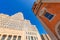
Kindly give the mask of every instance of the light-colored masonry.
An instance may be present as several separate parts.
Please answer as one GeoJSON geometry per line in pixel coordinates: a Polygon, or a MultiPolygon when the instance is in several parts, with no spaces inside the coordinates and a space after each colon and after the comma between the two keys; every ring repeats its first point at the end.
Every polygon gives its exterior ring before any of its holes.
{"type": "Polygon", "coordinates": [[[20,12],[17,13],[11,16],[1,13],[0,14],[0,40],[42,40],[40,35],[39,34],[39,33],[35,25],[32,25],[29,20],[24,19],[23,14],[20,12]]]}

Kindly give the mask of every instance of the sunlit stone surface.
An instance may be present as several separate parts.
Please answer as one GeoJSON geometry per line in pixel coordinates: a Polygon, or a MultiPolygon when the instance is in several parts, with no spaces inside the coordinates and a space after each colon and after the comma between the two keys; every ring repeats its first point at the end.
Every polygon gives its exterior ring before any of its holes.
{"type": "Polygon", "coordinates": [[[20,12],[17,13],[11,16],[1,13],[0,14],[0,40],[4,40],[5,38],[5,40],[9,39],[14,40],[13,39],[19,40],[17,39],[22,40],[41,40],[41,38],[37,29],[36,26],[31,24],[29,20],[24,19],[23,14],[20,12]],[[3,37],[4,37],[4,38],[3,39],[3,37]],[[9,37],[10,37],[11,38],[9,38],[9,37]]]}

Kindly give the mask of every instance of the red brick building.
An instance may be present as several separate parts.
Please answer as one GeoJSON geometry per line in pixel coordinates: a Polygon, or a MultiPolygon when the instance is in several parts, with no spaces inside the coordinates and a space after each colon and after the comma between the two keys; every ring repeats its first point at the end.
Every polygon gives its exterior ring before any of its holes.
{"type": "Polygon", "coordinates": [[[43,25],[49,35],[52,39],[53,40],[60,40],[60,0],[37,0],[37,2],[35,2],[32,9],[33,9],[33,11],[40,21],[43,25]]]}

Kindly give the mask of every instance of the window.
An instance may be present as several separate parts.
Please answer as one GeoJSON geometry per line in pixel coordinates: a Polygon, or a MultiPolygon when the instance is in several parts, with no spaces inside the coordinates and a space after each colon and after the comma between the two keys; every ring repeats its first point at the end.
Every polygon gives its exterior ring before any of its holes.
{"type": "Polygon", "coordinates": [[[38,38],[36,37],[34,37],[34,40],[38,40],[38,38]]]}
{"type": "Polygon", "coordinates": [[[41,35],[42,40],[45,40],[43,35],[41,35]]]}
{"type": "Polygon", "coordinates": [[[60,40],[60,21],[58,21],[57,25],[56,23],[55,31],[57,35],[57,36],[60,40]]]}
{"type": "Polygon", "coordinates": [[[30,36],[28,36],[28,40],[30,40],[30,36]]]}
{"type": "Polygon", "coordinates": [[[1,39],[1,40],[5,40],[6,36],[7,35],[3,35],[1,39]]]}
{"type": "Polygon", "coordinates": [[[18,36],[18,40],[21,40],[21,36],[18,36]]]}
{"type": "Polygon", "coordinates": [[[17,36],[13,36],[13,40],[16,40],[17,36]]]}
{"type": "Polygon", "coordinates": [[[11,40],[12,35],[9,35],[7,39],[7,40],[11,40]]]}
{"type": "Polygon", "coordinates": [[[37,40],[38,40],[37,36],[36,39],[37,40]]]}
{"type": "Polygon", "coordinates": [[[31,35],[31,40],[33,40],[33,37],[31,35]]]}
{"type": "Polygon", "coordinates": [[[51,14],[47,12],[46,13],[44,16],[48,19],[51,20],[52,19],[54,15],[51,14]]]}
{"type": "Polygon", "coordinates": [[[27,40],[27,35],[26,38],[27,40]]]}

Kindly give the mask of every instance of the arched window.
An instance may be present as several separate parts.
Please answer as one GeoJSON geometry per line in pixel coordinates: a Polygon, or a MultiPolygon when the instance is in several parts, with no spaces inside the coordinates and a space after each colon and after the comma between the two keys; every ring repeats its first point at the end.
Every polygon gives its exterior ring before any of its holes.
{"type": "Polygon", "coordinates": [[[60,36],[60,25],[59,23],[57,30],[58,28],[58,33],[60,36]]]}
{"type": "Polygon", "coordinates": [[[60,20],[56,25],[55,30],[58,37],[60,40],[60,20]]]}

